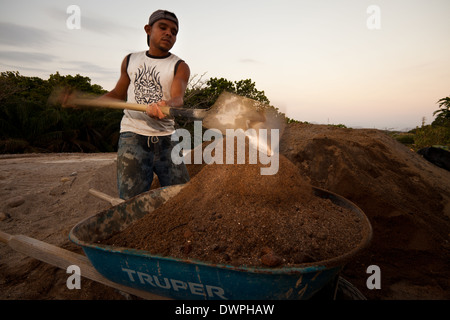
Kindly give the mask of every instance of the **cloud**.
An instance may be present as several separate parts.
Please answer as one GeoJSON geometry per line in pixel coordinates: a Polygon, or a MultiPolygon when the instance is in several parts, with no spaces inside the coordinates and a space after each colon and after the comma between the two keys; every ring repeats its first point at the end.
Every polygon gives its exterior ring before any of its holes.
{"type": "Polygon", "coordinates": [[[107,77],[116,76],[117,68],[108,68],[91,62],[78,60],[63,60],[56,56],[48,54],[36,52],[4,51],[0,51],[0,66],[7,69],[20,71],[24,70],[28,71],[45,72],[49,73],[49,68],[53,68],[52,71],[65,71],[71,74],[79,73],[84,75],[86,74],[90,75],[95,74],[107,77]]]}
{"type": "Polygon", "coordinates": [[[17,61],[29,63],[41,62],[50,62],[55,61],[56,57],[52,55],[44,53],[34,52],[30,52],[10,51],[0,51],[0,58],[5,60],[12,61],[17,61]]]}
{"type": "Polygon", "coordinates": [[[5,45],[17,46],[22,47],[43,47],[54,39],[45,31],[37,28],[19,25],[12,23],[4,22],[0,22],[0,44],[5,45]]]}
{"type": "Polygon", "coordinates": [[[97,74],[101,74],[106,76],[111,75],[115,75],[117,72],[116,68],[106,68],[101,66],[101,65],[85,61],[64,61],[62,65],[64,65],[64,69],[71,70],[78,70],[78,73],[88,73],[93,74],[93,73],[97,74]]]}
{"type": "Polygon", "coordinates": [[[42,68],[31,67],[27,67],[22,65],[12,65],[8,64],[0,63],[0,67],[2,71],[18,71],[22,74],[30,72],[32,72],[32,76],[39,76],[44,78],[49,75],[48,74],[47,70],[46,70],[42,68]]]}
{"type": "Polygon", "coordinates": [[[57,61],[57,57],[49,54],[37,52],[33,52],[11,51],[0,51],[0,68],[3,70],[9,70],[23,72],[30,72],[37,73],[40,75],[48,73],[46,67],[53,62],[57,61]]]}

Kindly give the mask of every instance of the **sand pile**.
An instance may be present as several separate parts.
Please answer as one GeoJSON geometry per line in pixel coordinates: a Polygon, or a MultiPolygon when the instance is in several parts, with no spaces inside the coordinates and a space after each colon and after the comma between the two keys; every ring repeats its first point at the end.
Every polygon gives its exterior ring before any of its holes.
{"type": "Polygon", "coordinates": [[[280,152],[293,162],[312,185],[326,189],[341,195],[358,205],[368,217],[373,227],[373,237],[370,247],[362,252],[359,258],[349,263],[344,271],[344,276],[360,288],[367,297],[389,299],[423,297],[449,297],[450,283],[449,277],[450,263],[449,245],[450,227],[450,172],[433,165],[417,154],[379,130],[363,129],[346,129],[323,125],[292,124],[286,128],[280,144],[280,152]],[[382,281],[382,290],[368,290],[366,286],[367,275],[366,268],[370,265],[378,265],[381,271],[382,281]]]}
{"type": "Polygon", "coordinates": [[[355,213],[335,205],[330,201],[315,196],[311,187],[299,173],[298,168],[280,154],[278,174],[272,175],[260,175],[261,164],[214,164],[205,166],[176,196],[157,209],[107,241],[111,245],[145,250],[157,255],[233,265],[262,266],[268,267],[287,266],[333,258],[348,252],[357,246],[362,238],[362,222],[355,213]]]}

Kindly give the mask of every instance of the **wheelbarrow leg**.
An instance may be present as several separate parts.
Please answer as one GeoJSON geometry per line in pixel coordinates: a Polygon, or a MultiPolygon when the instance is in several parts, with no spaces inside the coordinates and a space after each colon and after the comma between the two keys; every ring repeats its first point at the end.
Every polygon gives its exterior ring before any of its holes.
{"type": "Polygon", "coordinates": [[[351,283],[342,277],[339,277],[337,292],[336,299],[339,300],[367,300],[367,298],[351,283]]]}
{"type": "Polygon", "coordinates": [[[326,285],[310,298],[310,300],[336,300],[336,295],[338,287],[339,279],[339,274],[338,274],[330,280],[326,285]]]}
{"type": "Polygon", "coordinates": [[[367,300],[366,298],[355,286],[338,274],[333,278],[333,279],[311,298],[311,300],[367,300]]]}

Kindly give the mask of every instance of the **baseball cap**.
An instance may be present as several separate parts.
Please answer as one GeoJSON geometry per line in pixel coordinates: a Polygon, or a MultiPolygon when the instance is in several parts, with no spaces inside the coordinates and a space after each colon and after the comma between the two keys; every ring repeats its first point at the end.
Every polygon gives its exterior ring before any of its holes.
{"type": "MultiPolygon", "coordinates": [[[[149,18],[149,22],[148,25],[152,26],[153,24],[159,20],[164,19],[174,22],[176,25],[178,29],[179,27],[178,19],[175,14],[166,10],[158,10],[154,12],[153,12],[149,18]]],[[[150,45],[149,38],[149,36],[147,36],[147,44],[150,45]]]]}

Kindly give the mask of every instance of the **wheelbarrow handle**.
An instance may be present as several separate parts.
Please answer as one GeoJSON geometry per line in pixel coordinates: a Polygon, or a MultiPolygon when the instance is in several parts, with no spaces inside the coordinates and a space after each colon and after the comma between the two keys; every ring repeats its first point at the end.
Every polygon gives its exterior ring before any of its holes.
{"type": "Polygon", "coordinates": [[[115,198],[108,195],[95,189],[91,188],[90,190],[89,188],[89,193],[99,198],[109,202],[112,206],[114,206],[124,202],[124,200],[119,198],[115,198]]]}
{"type": "Polygon", "coordinates": [[[3,244],[8,244],[9,242],[12,238],[12,236],[0,230],[0,242],[5,243],[3,244]]]}
{"type": "Polygon", "coordinates": [[[111,281],[102,276],[92,265],[86,256],[61,248],[24,235],[11,235],[0,230],[0,241],[6,244],[11,248],[16,251],[49,264],[65,270],[71,265],[77,265],[81,271],[81,276],[128,293],[138,296],[145,299],[158,300],[167,300],[167,298],[163,297],[144,291],[125,286],[111,281]]]}

